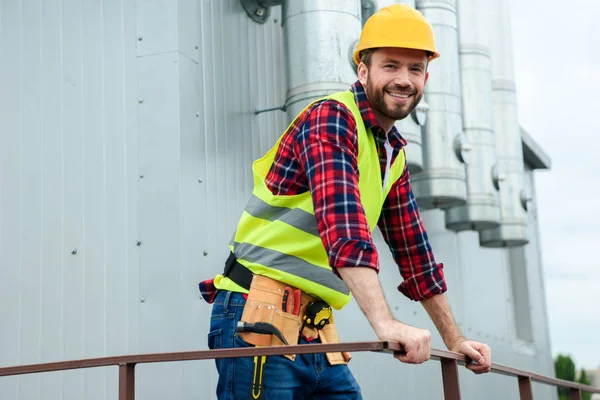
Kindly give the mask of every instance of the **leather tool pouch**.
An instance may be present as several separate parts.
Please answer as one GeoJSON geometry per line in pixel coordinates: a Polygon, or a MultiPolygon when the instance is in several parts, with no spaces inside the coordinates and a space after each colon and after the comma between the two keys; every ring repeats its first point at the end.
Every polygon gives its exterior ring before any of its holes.
{"type": "MultiPolygon", "coordinates": [[[[307,305],[304,299],[299,316],[281,310],[283,298],[283,291],[279,282],[258,275],[254,275],[242,316],[241,321],[249,323],[262,322],[270,323],[280,330],[289,345],[297,345],[300,333],[302,317],[307,305]]],[[[284,345],[275,335],[239,332],[240,337],[249,344],[256,346],[263,346],[284,345]]],[[[308,330],[317,333],[322,343],[340,343],[336,327],[333,322],[326,325],[320,330],[305,328],[305,332],[308,330]]],[[[338,353],[325,353],[330,365],[347,364],[351,358],[350,353],[346,352],[338,353]]],[[[296,354],[283,355],[291,361],[295,361],[296,354]]]]}
{"type": "MultiPolygon", "coordinates": [[[[331,323],[324,326],[319,332],[319,336],[321,343],[328,344],[335,344],[340,342],[336,327],[334,323],[331,323]]],[[[339,352],[337,353],[326,353],[326,356],[330,365],[346,364],[350,361],[351,357],[350,353],[346,352],[339,352]]]]}
{"type": "MultiPolygon", "coordinates": [[[[253,283],[249,292],[247,301],[242,314],[241,321],[249,323],[264,322],[271,324],[277,328],[283,335],[289,345],[294,345],[298,344],[299,332],[301,326],[299,317],[281,310],[283,295],[281,291],[276,288],[272,288],[267,286],[263,286],[253,283]]],[[[243,340],[250,344],[257,346],[263,346],[284,345],[275,335],[259,334],[247,332],[238,333],[243,340]]],[[[296,355],[285,355],[286,358],[294,361],[296,355]]]]}

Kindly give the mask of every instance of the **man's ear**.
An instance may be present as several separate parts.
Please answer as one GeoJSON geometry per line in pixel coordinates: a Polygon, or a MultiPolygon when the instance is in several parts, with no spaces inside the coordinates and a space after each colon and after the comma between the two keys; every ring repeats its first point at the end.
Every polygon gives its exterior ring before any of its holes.
{"type": "Polygon", "coordinates": [[[424,84],[424,88],[425,87],[428,81],[429,76],[429,72],[426,72],[424,84]]]}
{"type": "Polygon", "coordinates": [[[366,85],[368,73],[368,67],[361,61],[358,66],[357,71],[359,80],[363,86],[367,86],[366,85]]]}

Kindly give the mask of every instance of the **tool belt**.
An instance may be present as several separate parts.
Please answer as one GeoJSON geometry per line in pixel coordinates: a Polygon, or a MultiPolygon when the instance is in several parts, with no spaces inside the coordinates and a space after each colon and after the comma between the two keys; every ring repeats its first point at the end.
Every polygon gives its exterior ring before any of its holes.
{"type": "MultiPolygon", "coordinates": [[[[321,342],[326,344],[339,343],[339,338],[330,307],[325,303],[296,288],[270,278],[259,275],[251,275],[248,297],[240,320],[245,323],[269,323],[279,330],[289,345],[296,345],[301,334],[309,338],[319,338],[321,342]]],[[[239,332],[240,337],[248,343],[257,346],[285,345],[275,334],[260,334],[249,332],[239,332]]],[[[239,284],[234,277],[244,276],[248,278],[247,274],[242,268],[252,274],[249,270],[230,256],[228,261],[232,266],[226,266],[226,276],[239,284]],[[238,271],[231,274],[231,270],[238,271]]],[[[325,353],[330,365],[347,364],[351,357],[347,351],[338,353],[325,353]]],[[[284,356],[293,361],[295,360],[295,353],[284,356]]]]}

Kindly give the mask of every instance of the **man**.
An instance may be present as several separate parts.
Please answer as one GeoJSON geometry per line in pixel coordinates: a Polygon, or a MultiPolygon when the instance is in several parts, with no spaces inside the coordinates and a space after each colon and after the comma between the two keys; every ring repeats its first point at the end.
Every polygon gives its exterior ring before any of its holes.
{"type": "MultiPolygon", "coordinates": [[[[214,304],[208,341],[210,349],[281,344],[335,342],[339,340],[331,312],[348,304],[351,292],[380,340],[398,341],[406,352],[395,356],[404,363],[422,363],[430,357],[430,332],[396,321],[385,299],[378,277],[378,255],[370,234],[377,225],[391,250],[404,280],[398,288],[404,295],[423,304],[450,350],[463,353],[474,362],[466,367],[477,373],[489,372],[492,353],[487,345],[466,340],[459,331],[445,297],[446,285],[441,264],[436,263],[412,192],[404,154],[405,141],[394,126],[395,121],[407,117],[421,99],[428,79],[427,64],[438,56],[431,26],[419,12],[410,7],[397,4],[380,10],[366,22],[354,55],[359,79],[347,92],[333,94],[310,105],[300,113],[270,151],[253,164],[254,189],[230,245],[231,253],[223,274],[199,284],[204,298],[214,304]]],[[[259,397],[270,399],[313,398],[361,398],[360,389],[347,366],[349,354],[315,354],[313,355],[224,359],[216,361],[219,374],[217,393],[220,399],[259,397]]]]}

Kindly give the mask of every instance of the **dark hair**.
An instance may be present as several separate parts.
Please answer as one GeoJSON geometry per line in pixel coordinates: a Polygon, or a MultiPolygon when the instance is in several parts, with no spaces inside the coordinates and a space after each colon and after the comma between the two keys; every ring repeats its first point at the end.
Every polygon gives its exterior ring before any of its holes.
{"type": "MultiPolygon", "coordinates": [[[[360,61],[364,63],[368,68],[370,67],[371,57],[374,52],[380,48],[369,48],[363,50],[359,53],[359,57],[360,61]]],[[[428,51],[426,51],[427,60],[426,63],[426,68],[427,68],[429,61],[430,57],[434,54],[432,52],[428,51]]]]}
{"type": "Polygon", "coordinates": [[[367,67],[370,67],[371,55],[379,48],[367,48],[369,49],[362,50],[359,54],[360,61],[364,63],[367,67]]]}

